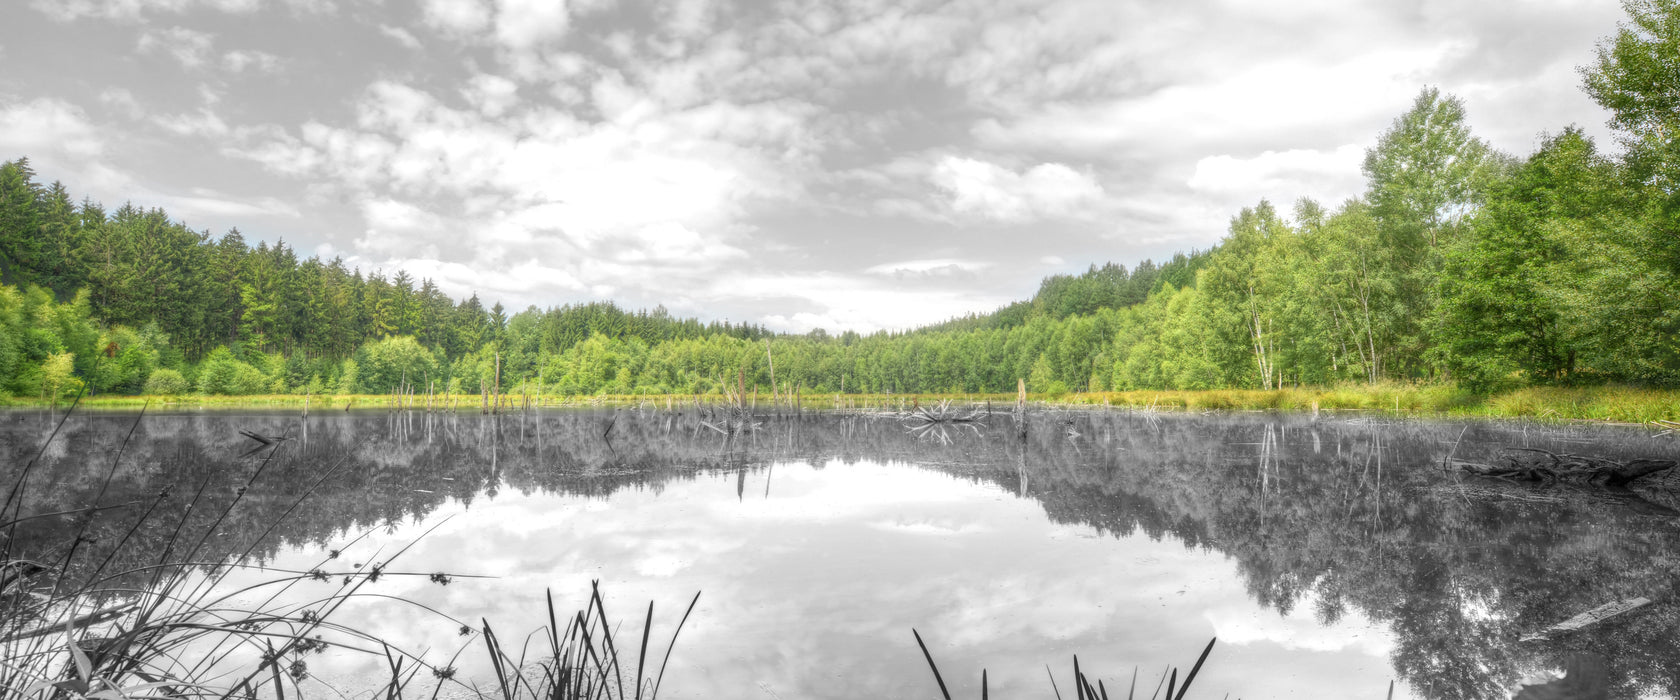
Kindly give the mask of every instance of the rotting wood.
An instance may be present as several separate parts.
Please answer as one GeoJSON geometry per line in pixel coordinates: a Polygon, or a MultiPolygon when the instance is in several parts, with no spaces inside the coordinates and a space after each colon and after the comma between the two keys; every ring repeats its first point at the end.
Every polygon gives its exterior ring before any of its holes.
{"type": "Polygon", "coordinates": [[[1606,458],[1557,453],[1531,448],[1508,448],[1499,455],[1498,464],[1458,463],[1462,470],[1476,476],[1539,484],[1566,483],[1614,488],[1624,487],[1638,479],[1670,470],[1676,466],[1675,460],[1639,459],[1622,462],[1606,458]]]}
{"type": "Polygon", "coordinates": [[[1578,630],[1643,607],[1652,603],[1650,599],[1641,597],[1616,601],[1599,606],[1535,633],[1523,636],[1519,640],[1524,642],[1548,639],[1551,635],[1578,630]]]}

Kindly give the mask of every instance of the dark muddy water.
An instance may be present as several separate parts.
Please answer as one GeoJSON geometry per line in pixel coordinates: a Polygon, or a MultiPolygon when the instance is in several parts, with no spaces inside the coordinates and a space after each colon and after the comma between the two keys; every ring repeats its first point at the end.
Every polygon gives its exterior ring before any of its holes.
{"type": "MultiPolygon", "coordinates": [[[[351,571],[410,546],[386,570],[484,575],[438,586],[425,576],[388,576],[362,590],[424,605],[364,597],[333,617],[443,665],[466,644],[458,623],[485,620],[513,640],[543,624],[545,590],[575,609],[597,579],[625,633],[638,632],[647,601],[654,601],[657,652],[694,592],[703,592],[666,670],[661,698],[937,698],[938,690],[910,631],[919,629],[956,696],[977,698],[982,667],[997,698],[1053,697],[1046,664],[1068,698],[1073,654],[1113,692],[1136,681],[1145,696],[1170,664],[1186,669],[1210,638],[1219,638],[1189,697],[1386,697],[1449,698],[1509,697],[1521,685],[1556,678],[1571,659],[1603,658],[1610,698],[1676,697],[1680,682],[1674,590],[1680,574],[1680,520],[1661,481],[1619,491],[1557,485],[1544,490],[1458,476],[1443,460],[1494,461],[1502,448],[1520,447],[1622,459],[1676,457],[1675,442],[1643,429],[1264,415],[1200,416],[1089,412],[1035,414],[1023,439],[1006,417],[919,432],[892,418],[816,414],[765,418],[757,431],[728,440],[690,411],[508,414],[149,414],[140,420],[102,496],[104,476],[137,417],[131,413],[78,413],[44,449],[24,513],[46,513],[99,503],[150,502],[166,488],[172,505],[205,488],[187,528],[209,527],[214,502],[228,500],[267,454],[239,431],[289,436],[214,538],[207,559],[242,550],[265,532],[251,560],[274,569],[351,571]],[[1654,603],[1580,630],[1524,642],[1526,636],[1604,604],[1639,597],[1654,603]]],[[[169,507],[127,544],[114,548],[138,515],[133,508],[102,512],[71,570],[111,555],[118,570],[154,561],[179,515],[169,507]]],[[[58,415],[0,413],[0,471],[8,485],[43,444],[58,415]]],[[[381,672],[383,660],[343,652],[310,658],[310,673],[353,696],[381,672]]],[[[15,549],[48,560],[69,545],[69,518],[39,518],[19,527],[15,549]]],[[[465,679],[484,672],[470,651],[457,662],[465,679]]],[[[250,569],[229,579],[232,585],[274,574],[250,569]]]]}

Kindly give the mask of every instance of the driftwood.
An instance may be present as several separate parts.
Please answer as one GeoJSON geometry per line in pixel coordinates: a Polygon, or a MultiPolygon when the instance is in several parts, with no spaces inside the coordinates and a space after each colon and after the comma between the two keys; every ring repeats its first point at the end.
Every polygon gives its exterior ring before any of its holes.
{"type": "Polygon", "coordinates": [[[1653,603],[1650,599],[1641,597],[1616,601],[1599,606],[1533,634],[1525,635],[1519,639],[1524,642],[1544,640],[1555,634],[1575,631],[1640,608],[1653,603]]]}
{"type": "Polygon", "coordinates": [[[1508,448],[1500,456],[1497,464],[1459,463],[1461,468],[1472,475],[1518,482],[1541,484],[1563,483],[1612,488],[1624,488],[1636,480],[1673,469],[1677,463],[1672,460],[1638,459],[1622,462],[1604,458],[1554,453],[1543,450],[1526,448],[1508,448]]]}
{"type": "Polygon", "coordinates": [[[971,407],[969,411],[965,413],[960,412],[952,407],[950,400],[942,400],[931,408],[920,406],[919,402],[905,417],[909,419],[920,421],[926,424],[945,423],[969,423],[982,420],[985,416],[985,412],[977,407],[971,407]]]}

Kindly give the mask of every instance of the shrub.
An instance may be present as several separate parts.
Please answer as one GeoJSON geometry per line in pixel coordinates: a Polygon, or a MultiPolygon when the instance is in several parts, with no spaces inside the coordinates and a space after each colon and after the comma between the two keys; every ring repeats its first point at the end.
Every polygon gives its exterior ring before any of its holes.
{"type": "Polygon", "coordinates": [[[183,375],[178,370],[167,368],[161,368],[152,372],[144,384],[143,393],[150,395],[177,395],[187,393],[191,390],[191,386],[183,375]]]}

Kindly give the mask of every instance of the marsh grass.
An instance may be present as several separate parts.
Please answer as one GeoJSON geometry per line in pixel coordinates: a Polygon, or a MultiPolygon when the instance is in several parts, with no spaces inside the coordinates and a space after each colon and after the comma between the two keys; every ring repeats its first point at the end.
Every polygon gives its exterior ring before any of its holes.
{"type": "MultiPolygon", "coordinates": [[[[1422,415],[1639,422],[1680,419],[1680,391],[1613,385],[1590,387],[1530,387],[1489,395],[1476,394],[1449,384],[1381,383],[1289,388],[1268,391],[1239,389],[1110,391],[1052,395],[1029,394],[1030,401],[1051,405],[1090,405],[1153,410],[1208,411],[1312,411],[1362,411],[1422,415]]],[[[100,396],[81,399],[82,409],[131,409],[148,405],[204,409],[295,408],[308,405],[311,410],[396,410],[399,398],[388,395],[273,395],[241,396],[100,396]]],[[[967,405],[992,405],[1003,411],[1016,400],[1013,393],[838,394],[810,392],[755,407],[758,412],[829,409],[902,412],[947,401],[967,405]]],[[[502,409],[632,407],[679,411],[698,406],[727,406],[740,402],[733,394],[674,395],[637,394],[585,396],[534,395],[502,409]]],[[[436,394],[431,397],[432,411],[479,411],[478,394],[436,394]]],[[[0,398],[0,406],[42,406],[35,397],[0,398]]],[[[407,410],[426,410],[423,398],[401,405],[407,410]]]]}
{"type": "MultiPolygon", "coordinates": [[[[1182,700],[1217,642],[1217,638],[1212,638],[1180,682],[1178,668],[1170,666],[1163,671],[1156,688],[1149,696],[1149,700],[1182,700]]],[[[1072,682],[1077,700],[1111,700],[1104,681],[1091,676],[1082,669],[1077,654],[1072,659],[1072,682]]],[[[944,700],[951,700],[952,696],[935,661],[918,631],[913,629],[913,635],[932,673],[944,700]]],[[[1134,667],[1129,688],[1125,697],[1129,700],[1137,700],[1137,668],[1134,667]]],[[[1052,670],[1046,665],[1046,671],[1053,694],[1059,700],[1063,697],[1052,670]]],[[[981,689],[981,700],[989,700],[989,684],[987,671],[982,668],[981,689]]]]}
{"type": "MultiPolygon", "coordinates": [[[[211,543],[281,454],[287,440],[274,440],[226,504],[216,507],[208,476],[198,483],[184,503],[184,512],[214,508],[207,527],[195,531],[184,516],[170,524],[164,516],[172,497],[166,490],[147,502],[91,507],[72,512],[29,513],[26,505],[41,455],[60,432],[55,428],[33,457],[12,478],[0,516],[0,698],[37,700],[153,698],[298,698],[306,695],[310,656],[329,650],[378,656],[389,675],[376,685],[384,698],[434,697],[451,685],[471,695],[505,700],[591,698],[606,700],[656,698],[672,648],[699,595],[689,604],[654,674],[647,654],[654,612],[650,602],[634,670],[627,669],[597,584],[585,609],[561,618],[549,594],[547,627],[531,635],[547,641],[533,657],[527,647],[512,655],[486,620],[475,630],[446,614],[411,601],[363,590],[386,576],[424,576],[445,585],[460,574],[398,572],[390,568],[415,542],[347,570],[329,571],[338,549],[301,572],[247,564],[256,547],[342,467],[343,461],[327,470],[255,539],[233,553],[211,557],[211,543]],[[390,643],[333,620],[336,611],[358,598],[417,607],[473,636],[446,666],[435,665],[390,643]],[[19,527],[28,521],[74,516],[74,538],[57,553],[15,551],[19,527]],[[97,563],[73,567],[79,555],[87,558],[90,524],[112,511],[137,512],[110,554],[97,563]],[[113,553],[161,521],[168,536],[156,560],[121,569],[113,565],[113,553]],[[469,679],[457,678],[452,663],[474,647],[484,650],[497,685],[482,688],[469,679]],[[239,583],[235,572],[257,572],[256,583],[239,583]],[[320,583],[332,588],[322,595],[309,592],[320,583]],[[424,672],[437,682],[416,684],[424,672]]],[[[144,404],[106,471],[96,501],[102,499],[145,412],[144,404]]]]}
{"type": "Polygon", "coordinates": [[[591,596],[584,608],[568,617],[558,617],[552,593],[547,596],[548,623],[538,643],[539,656],[532,660],[530,638],[515,656],[508,650],[487,621],[482,621],[481,634],[497,683],[490,694],[473,687],[475,694],[506,698],[546,698],[551,699],[590,698],[643,700],[657,697],[665,670],[676,641],[699,599],[697,592],[677,625],[655,672],[650,668],[648,655],[655,606],[650,602],[646,613],[634,671],[630,671],[623,662],[623,652],[608,617],[599,587],[596,581],[591,588],[591,596]],[[631,673],[631,685],[627,690],[624,675],[631,673]]]}

